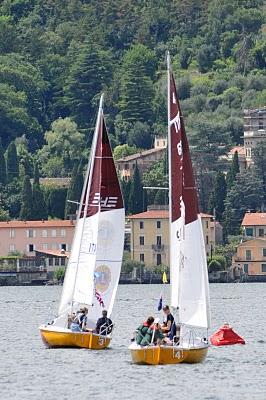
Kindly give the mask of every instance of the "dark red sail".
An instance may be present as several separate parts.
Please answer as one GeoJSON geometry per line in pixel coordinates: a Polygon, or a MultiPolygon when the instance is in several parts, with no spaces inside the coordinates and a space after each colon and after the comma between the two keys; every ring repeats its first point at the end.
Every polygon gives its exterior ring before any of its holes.
{"type": "Polygon", "coordinates": [[[177,95],[176,87],[173,75],[170,71],[170,91],[169,95],[170,107],[170,122],[171,144],[170,142],[171,149],[170,153],[171,159],[171,198],[172,222],[181,217],[181,200],[183,200],[185,207],[185,225],[197,219],[199,211],[197,193],[191,160],[190,156],[188,143],[185,131],[183,119],[179,102],[177,95]]]}
{"type": "Polygon", "coordinates": [[[88,176],[87,188],[83,196],[81,215],[82,216],[85,209],[86,199],[89,199],[89,204],[87,208],[87,216],[91,216],[95,214],[100,210],[102,212],[123,208],[123,200],[119,183],[113,158],[110,142],[108,136],[103,114],[102,110],[100,113],[98,127],[94,159],[91,166],[92,170],[91,174],[91,178],[88,176]],[[90,191],[89,196],[87,193],[89,183],[90,181],[90,191]]]}

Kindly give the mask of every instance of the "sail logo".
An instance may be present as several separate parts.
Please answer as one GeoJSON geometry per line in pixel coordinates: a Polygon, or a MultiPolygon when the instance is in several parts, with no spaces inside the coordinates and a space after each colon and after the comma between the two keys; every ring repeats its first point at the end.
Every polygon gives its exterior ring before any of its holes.
{"type": "Polygon", "coordinates": [[[102,208],[116,208],[118,200],[118,197],[112,196],[108,196],[104,198],[100,196],[100,193],[95,193],[92,203],[93,206],[97,206],[101,205],[102,208]]]}
{"type": "Polygon", "coordinates": [[[180,114],[179,110],[177,114],[171,121],[170,119],[170,126],[173,125],[174,125],[176,133],[178,133],[180,129],[181,125],[180,114]]]}

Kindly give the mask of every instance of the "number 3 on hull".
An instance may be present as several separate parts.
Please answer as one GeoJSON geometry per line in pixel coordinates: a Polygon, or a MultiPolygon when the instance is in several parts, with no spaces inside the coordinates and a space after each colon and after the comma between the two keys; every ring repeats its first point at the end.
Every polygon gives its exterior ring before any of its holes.
{"type": "Polygon", "coordinates": [[[194,363],[202,362],[206,357],[208,348],[207,331],[210,325],[210,312],[208,278],[207,266],[204,241],[198,203],[197,192],[183,119],[177,95],[174,78],[170,66],[170,57],[168,53],[168,132],[169,178],[169,209],[170,255],[171,293],[171,307],[178,312],[178,322],[181,327],[178,345],[174,341],[165,345],[159,345],[140,346],[134,343],[129,346],[133,362],[140,364],[163,364],[194,363]],[[200,335],[195,333],[196,328],[200,330],[200,335]]]}
{"type": "Polygon", "coordinates": [[[104,349],[110,344],[111,334],[105,334],[101,330],[99,334],[94,331],[97,319],[101,316],[103,307],[107,310],[109,318],[112,311],[119,279],[123,252],[125,214],[123,200],[113,158],[102,109],[103,95],[100,102],[97,121],[91,150],[91,154],[84,182],[69,262],[67,268],[59,309],[58,316],[51,324],[40,326],[40,332],[45,345],[52,347],[82,347],[92,349],[104,349]],[[88,332],[72,332],[69,326],[69,318],[81,308],[85,306],[88,310],[87,319],[88,332]]]}

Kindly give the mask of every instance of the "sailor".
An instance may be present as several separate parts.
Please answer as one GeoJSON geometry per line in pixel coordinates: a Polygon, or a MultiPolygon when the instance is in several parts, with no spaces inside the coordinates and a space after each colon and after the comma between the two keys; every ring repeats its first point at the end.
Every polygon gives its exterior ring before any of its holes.
{"type": "Polygon", "coordinates": [[[70,327],[71,331],[76,332],[86,331],[86,326],[88,309],[85,307],[83,308],[81,308],[77,313],[70,327]]]}
{"type": "Polygon", "coordinates": [[[108,311],[104,310],[102,312],[102,317],[98,319],[97,324],[96,322],[96,327],[95,329],[97,333],[104,336],[109,334],[112,332],[113,324],[110,318],[107,317],[107,312],[108,311]]]}
{"type": "Polygon", "coordinates": [[[140,345],[145,346],[152,344],[160,344],[161,340],[164,338],[164,334],[162,333],[161,326],[159,323],[159,318],[157,318],[153,321],[155,322],[150,326],[141,342],[140,341],[140,345]]]}
{"type": "Polygon", "coordinates": [[[174,322],[174,318],[170,311],[170,309],[168,305],[164,305],[163,309],[164,315],[164,319],[162,327],[163,334],[164,333],[168,335],[171,331],[172,326],[174,322]]]}
{"type": "Polygon", "coordinates": [[[154,318],[151,316],[149,317],[148,317],[146,321],[145,321],[137,328],[136,333],[136,343],[139,345],[146,334],[149,328],[153,323],[154,322],[154,318]]]}

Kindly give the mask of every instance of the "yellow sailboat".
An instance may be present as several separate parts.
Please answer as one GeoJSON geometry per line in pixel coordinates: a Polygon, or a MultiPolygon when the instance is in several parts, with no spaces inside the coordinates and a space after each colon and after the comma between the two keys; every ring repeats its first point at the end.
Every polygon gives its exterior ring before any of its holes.
{"type": "Polygon", "coordinates": [[[168,136],[169,180],[169,214],[170,248],[171,301],[171,306],[175,316],[176,324],[180,330],[170,339],[160,344],[152,343],[146,346],[142,346],[134,342],[129,346],[133,362],[139,364],[155,365],[160,364],[200,363],[206,358],[209,345],[207,340],[210,323],[210,312],[208,278],[206,256],[201,222],[198,204],[197,193],[188,144],[174,79],[170,65],[170,57],[168,53],[168,136]]]}
{"type": "Polygon", "coordinates": [[[123,252],[124,234],[124,224],[125,214],[123,200],[105,124],[102,106],[103,100],[102,95],[100,103],[90,158],[85,179],[75,228],[75,232],[69,261],[64,282],[58,316],[52,323],[40,326],[40,334],[45,344],[50,347],[79,347],[98,350],[106,348],[111,340],[111,333],[109,327],[103,325],[99,330],[95,330],[97,320],[101,315],[104,307],[107,311],[107,316],[110,317],[114,302],[119,279],[123,252]],[[85,306],[88,310],[86,318],[86,330],[76,331],[71,330],[70,320],[85,306]]]}

